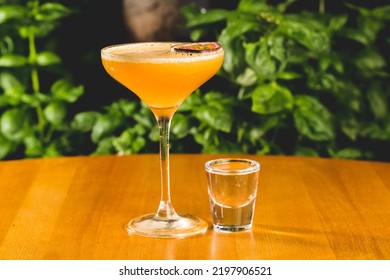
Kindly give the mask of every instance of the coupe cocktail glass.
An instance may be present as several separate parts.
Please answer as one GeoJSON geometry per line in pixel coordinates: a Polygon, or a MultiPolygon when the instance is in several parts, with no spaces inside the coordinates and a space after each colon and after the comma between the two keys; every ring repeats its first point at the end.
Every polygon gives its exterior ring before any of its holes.
{"type": "Polygon", "coordinates": [[[170,193],[169,155],[169,140],[170,124],[174,114],[183,101],[195,90],[217,73],[223,63],[224,53],[223,49],[219,44],[212,42],[190,43],[162,42],[150,42],[146,43],[134,43],[115,45],[103,48],[101,52],[102,62],[105,69],[112,77],[138,96],[151,110],[156,118],[160,133],[160,153],[161,195],[160,202],[157,212],[136,218],[127,223],[126,227],[127,233],[151,237],[172,238],[177,238],[189,236],[205,232],[208,226],[207,222],[200,218],[187,214],[177,214],[171,202],[170,193]]]}

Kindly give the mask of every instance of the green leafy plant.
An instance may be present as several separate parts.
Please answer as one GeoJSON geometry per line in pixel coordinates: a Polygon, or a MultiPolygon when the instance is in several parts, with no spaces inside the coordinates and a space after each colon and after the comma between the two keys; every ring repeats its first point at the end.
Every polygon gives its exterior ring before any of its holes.
{"type": "MultiPolygon", "coordinates": [[[[293,8],[300,1],[288,0],[275,4],[262,0],[240,0],[236,10],[214,9],[205,10],[191,4],[183,7],[182,12],[186,19],[186,27],[194,41],[205,40],[219,41],[225,49],[224,63],[218,75],[186,99],[174,116],[171,128],[171,151],[176,152],[279,154],[385,160],[390,160],[390,155],[387,146],[390,141],[389,86],[389,58],[386,54],[390,41],[389,35],[390,5],[373,8],[366,8],[343,2],[343,13],[328,12],[325,0],[318,0],[318,10],[306,11],[293,8]]],[[[131,99],[119,100],[102,108],[73,113],[71,105],[77,103],[84,91],[84,87],[74,85],[70,74],[63,69],[61,58],[56,53],[56,39],[52,32],[57,28],[63,18],[72,14],[71,10],[58,3],[34,0],[0,0],[0,159],[83,154],[126,154],[158,152],[158,134],[156,121],[150,111],[142,102],[131,99]]]]}
{"type": "MultiPolygon", "coordinates": [[[[70,106],[78,101],[84,92],[84,86],[73,86],[72,76],[63,69],[61,57],[55,52],[57,41],[53,33],[60,25],[63,18],[72,15],[73,11],[61,4],[48,1],[29,0],[0,0],[0,87],[0,159],[9,159],[31,157],[45,157],[67,155],[132,154],[143,152],[158,152],[158,143],[159,136],[155,119],[148,108],[140,101],[122,99],[98,109],[79,112],[73,112],[70,106]]],[[[179,123],[174,130],[182,137],[185,128],[179,123]]],[[[99,48],[96,46],[96,54],[99,55],[99,48]]]]}
{"type": "Polygon", "coordinates": [[[47,2],[41,4],[38,0],[22,1],[10,1],[2,0],[0,8],[0,159],[6,158],[54,156],[74,153],[71,141],[72,130],[70,126],[67,105],[77,101],[84,91],[83,86],[74,86],[71,77],[61,66],[61,59],[55,52],[55,41],[50,35],[58,26],[62,18],[70,15],[72,11],[59,3],[47,2]]]}
{"type": "Polygon", "coordinates": [[[117,154],[122,155],[139,153],[145,151],[152,152],[150,151],[158,152],[158,147],[152,144],[158,141],[159,137],[157,127],[153,116],[148,107],[141,102],[121,99],[97,111],[87,111],[76,114],[71,124],[72,129],[76,131],[86,139],[91,141],[90,145],[92,148],[91,155],[117,154]]]}
{"type": "Polygon", "coordinates": [[[348,13],[338,14],[326,13],[325,1],[319,1],[319,11],[288,12],[295,1],[291,0],[274,5],[269,4],[264,0],[241,0],[236,10],[211,9],[206,11],[193,5],[185,6],[182,11],[187,20],[186,25],[191,31],[191,38],[195,41],[200,40],[217,39],[225,48],[225,59],[220,75],[225,81],[220,88],[216,87],[210,92],[191,96],[183,106],[183,114],[179,117],[182,123],[194,123],[188,130],[204,152],[237,152],[267,154],[282,154],[388,160],[383,152],[390,140],[390,129],[389,98],[390,94],[388,61],[380,44],[387,41],[381,35],[390,19],[390,5],[369,9],[345,3],[348,13]]]}

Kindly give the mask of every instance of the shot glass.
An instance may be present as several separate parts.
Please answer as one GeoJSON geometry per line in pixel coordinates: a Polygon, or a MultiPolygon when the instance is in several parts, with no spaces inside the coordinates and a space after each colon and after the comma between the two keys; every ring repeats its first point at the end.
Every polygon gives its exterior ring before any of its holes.
{"type": "Polygon", "coordinates": [[[248,159],[234,158],[223,158],[209,161],[205,164],[205,168],[206,172],[210,205],[210,210],[213,222],[214,229],[222,231],[228,231],[233,232],[245,230],[252,228],[252,223],[254,214],[255,204],[258,186],[258,179],[260,168],[260,164],[256,161],[248,159]]]}

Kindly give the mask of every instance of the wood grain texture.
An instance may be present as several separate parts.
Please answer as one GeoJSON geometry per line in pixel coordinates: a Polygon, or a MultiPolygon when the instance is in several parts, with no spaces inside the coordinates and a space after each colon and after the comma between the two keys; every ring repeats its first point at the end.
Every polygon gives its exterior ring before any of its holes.
{"type": "MultiPolygon", "coordinates": [[[[0,162],[0,259],[24,260],[65,259],[85,260],[134,259],[146,260],[151,259],[265,259],[269,260],[304,259],[323,259],[390,259],[390,163],[298,157],[242,155],[243,157],[255,159],[261,163],[259,186],[253,229],[249,231],[237,233],[219,233],[210,228],[205,234],[183,239],[157,239],[135,236],[128,236],[123,225],[131,218],[157,210],[160,195],[158,155],[133,155],[128,156],[67,157],[48,159],[29,159],[0,162]]],[[[204,164],[207,160],[230,155],[199,155],[171,155],[171,193],[173,205],[178,212],[190,213],[202,217],[211,224],[208,201],[204,164]]]]}

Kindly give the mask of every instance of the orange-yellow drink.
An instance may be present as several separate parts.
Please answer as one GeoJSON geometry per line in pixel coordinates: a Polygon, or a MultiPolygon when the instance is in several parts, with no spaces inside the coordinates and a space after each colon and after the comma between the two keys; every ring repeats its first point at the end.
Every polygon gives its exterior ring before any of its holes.
{"type": "Polygon", "coordinates": [[[164,42],[150,42],[146,43],[135,43],[110,46],[102,49],[101,54],[102,62],[105,69],[112,77],[137,95],[145,102],[155,115],[159,129],[161,192],[160,202],[156,213],[151,213],[137,217],[129,221],[125,228],[128,233],[151,237],[166,238],[180,238],[203,233],[208,229],[208,224],[205,220],[189,214],[176,213],[170,198],[169,137],[170,123],[175,112],[184,100],[196,89],[216,74],[223,62],[224,52],[222,46],[215,42],[180,43],[164,42]]]}
{"type": "Polygon", "coordinates": [[[110,75],[137,95],[147,104],[156,116],[172,116],[179,106],[190,94],[213,76],[219,69],[223,62],[224,52],[222,48],[212,51],[197,52],[176,50],[171,47],[177,43],[167,42],[160,42],[158,43],[142,43],[118,45],[105,48],[102,52],[102,61],[106,70],[110,75]]]}

